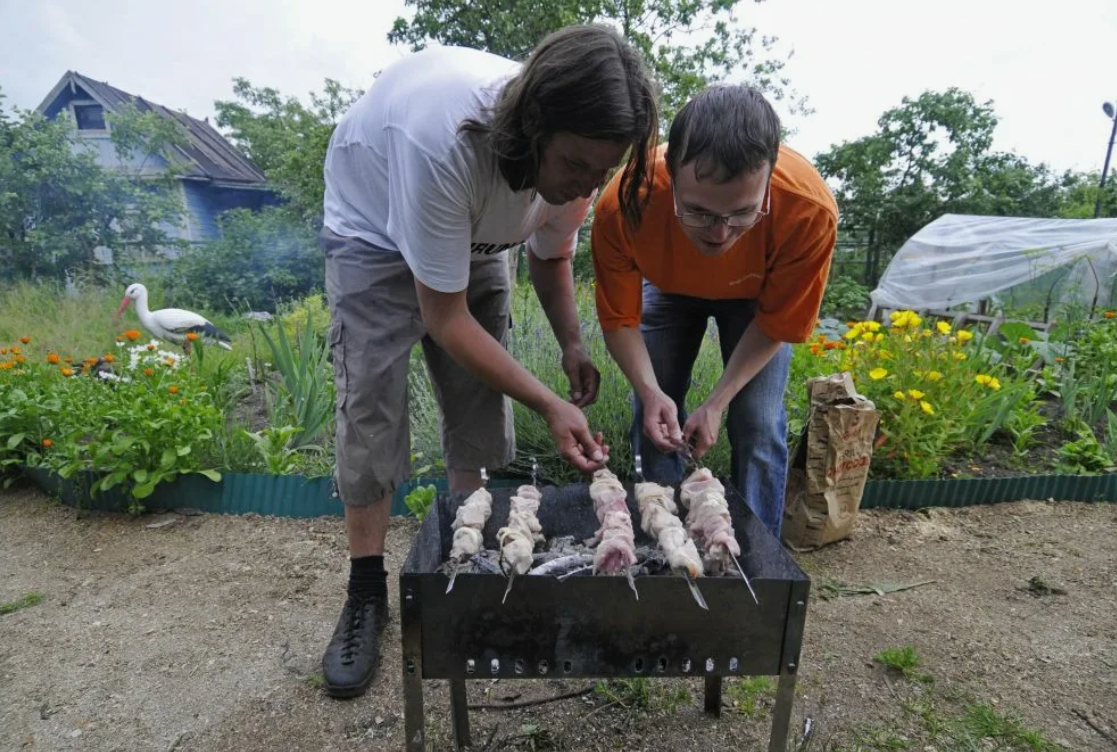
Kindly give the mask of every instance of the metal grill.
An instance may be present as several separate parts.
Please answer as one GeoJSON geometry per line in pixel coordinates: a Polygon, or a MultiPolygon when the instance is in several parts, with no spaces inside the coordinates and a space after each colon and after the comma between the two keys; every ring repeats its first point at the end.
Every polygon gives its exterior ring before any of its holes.
{"type": "MultiPolygon", "coordinates": [[[[722,678],[760,675],[779,676],[768,752],[785,751],[811,581],[727,482],[723,481],[741,553],[740,564],[752,582],[759,603],[755,603],[744,580],[738,577],[703,577],[696,581],[710,610],[699,608],[682,578],[670,575],[637,577],[638,601],[624,577],[586,576],[559,581],[550,576],[517,576],[503,604],[507,582],[502,575],[461,573],[447,595],[448,576],[435,572],[448,555],[452,539],[451,524],[463,497],[440,496],[418,533],[399,579],[407,750],[417,752],[424,749],[423,679],[446,679],[450,681],[452,718],[456,747],[468,746],[470,737],[465,682],[471,679],[611,678],[704,677],[705,711],[720,715],[722,678]]],[[[587,484],[543,488],[538,517],[547,538],[569,534],[579,540],[592,537],[599,526],[587,484]]],[[[492,514],[484,530],[485,548],[496,548],[496,532],[506,521],[514,489],[492,489],[492,514]]],[[[631,484],[626,485],[637,546],[652,543],[639,528],[640,517],[631,484]]]]}

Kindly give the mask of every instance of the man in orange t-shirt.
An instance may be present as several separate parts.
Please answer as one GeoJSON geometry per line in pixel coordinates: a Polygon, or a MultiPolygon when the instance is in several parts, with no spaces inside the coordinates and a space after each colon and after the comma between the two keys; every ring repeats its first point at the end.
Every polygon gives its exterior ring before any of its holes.
{"type": "Polygon", "coordinates": [[[788,455],[784,398],[790,361],[790,343],[808,340],[816,323],[836,238],[837,206],[823,179],[805,158],[780,143],[780,120],[762,94],[748,86],[713,86],[682,107],[672,125],[666,151],[658,153],[654,185],[638,229],[627,224],[618,207],[617,177],[604,190],[596,208],[592,237],[598,315],[609,351],[634,388],[633,449],[642,453],[646,477],[665,483],[681,481],[683,466],[678,450],[689,441],[700,459],[717,441],[724,412],[732,451],[732,482],[772,534],[780,535],[788,455]],[[711,316],[715,319],[725,371],[689,418],[684,407],[692,370],[711,316]]]}

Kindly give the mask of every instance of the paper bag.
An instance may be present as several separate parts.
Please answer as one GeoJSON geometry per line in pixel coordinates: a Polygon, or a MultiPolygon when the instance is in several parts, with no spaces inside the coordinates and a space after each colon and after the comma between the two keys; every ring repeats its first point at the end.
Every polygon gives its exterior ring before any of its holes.
{"type": "Polygon", "coordinates": [[[880,415],[873,402],[857,393],[850,374],[845,372],[828,376],[808,379],[810,413],[788,472],[782,532],[784,543],[796,551],[812,550],[849,536],[854,527],[870,465],[874,439],[880,415]]]}

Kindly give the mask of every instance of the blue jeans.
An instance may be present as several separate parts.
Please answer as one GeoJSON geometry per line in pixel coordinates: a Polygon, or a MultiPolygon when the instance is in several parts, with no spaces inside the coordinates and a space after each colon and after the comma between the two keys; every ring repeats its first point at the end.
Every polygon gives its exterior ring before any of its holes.
{"type": "MultiPolygon", "coordinates": [[[[731,400],[726,420],[732,453],[731,482],[763,524],[779,540],[782,521],[788,458],[784,399],[791,357],[790,345],[783,344],[766,366],[731,400]]],[[[710,317],[715,318],[724,366],[756,312],[755,300],[711,300],[665,293],[645,281],[643,288],[643,312],[640,326],[659,386],[677,404],[680,427],[686,420],[685,402],[692,378],[692,372],[710,317]]],[[[630,432],[633,451],[641,453],[646,479],[666,484],[682,481],[684,465],[679,453],[661,453],[643,433],[643,404],[634,393],[634,418],[630,432]]]]}

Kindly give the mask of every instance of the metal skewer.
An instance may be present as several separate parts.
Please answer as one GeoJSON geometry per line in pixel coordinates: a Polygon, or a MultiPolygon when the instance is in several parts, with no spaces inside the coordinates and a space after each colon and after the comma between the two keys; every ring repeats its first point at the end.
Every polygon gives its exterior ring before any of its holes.
{"type": "Polygon", "coordinates": [[[634,579],[631,568],[627,568],[626,571],[626,576],[629,584],[638,602],[639,596],[634,579]]]}
{"type": "Polygon", "coordinates": [[[538,488],[538,465],[536,457],[531,457],[531,482],[532,486],[538,488]]]}
{"type": "Polygon", "coordinates": [[[729,554],[745,582],[756,604],[759,605],[758,599],[747,575],[746,575],[737,558],[732,552],[727,549],[727,553],[729,554]]]}
{"type": "Polygon", "coordinates": [[[515,578],[515,574],[508,575],[508,584],[506,590],[502,599],[502,605],[506,602],[508,595],[510,591],[515,578]]]}
{"type": "Polygon", "coordinates": [[[708,606],[700,592],[694,579],[688,570],[683,570],[683,574],[689,588],[693,596],[700,607],[708,611],[708,606]]]}
{"type": "MultiPolygon", "coordinates": [[[[445,594],[449,594],[452,590],[461,567],[464,562],[458,562],[455,566],[450,578],[445,594]]],[[[482,487],[486,487],[489,478],[485,467],[480,467],[480,473],[482,480],[482,487]]]]}

